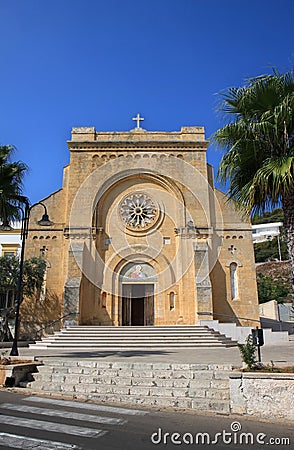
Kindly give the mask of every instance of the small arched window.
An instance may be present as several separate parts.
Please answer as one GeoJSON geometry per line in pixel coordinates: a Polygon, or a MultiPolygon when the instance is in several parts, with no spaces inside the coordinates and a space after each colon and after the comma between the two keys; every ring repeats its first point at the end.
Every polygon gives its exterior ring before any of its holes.
{"type": "Polygon", "coordinates": [[[106,303],[107,293],[105,292],[103,292],[101,296],[101,300],[102,308],[106,308],[106,303]]]}
{"type": "Polygon", "coordinates": [[[233,262],[230,265],[230,280],[231,292],[231,296],[232,300],[238,298],[238,275],[237,270],[238,266],[237,263],[233,262]]]}
{"type": "Polygon", "coordinates": [[[169,295],[170,301],[170,310],[174,310],[175,308],[175,294],[172,290],[172,293],[171,291],[169,295]]]}

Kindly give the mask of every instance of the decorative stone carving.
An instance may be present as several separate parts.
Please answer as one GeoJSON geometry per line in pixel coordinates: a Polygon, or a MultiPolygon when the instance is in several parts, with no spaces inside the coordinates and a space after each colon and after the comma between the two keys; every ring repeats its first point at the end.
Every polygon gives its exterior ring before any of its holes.
{"type": "Polygon", "coordinates": [[[174,228],[175,235],[187,239],[194,239],[198,238],[207,239],[211,234],[211,229],[209,228],[199,228],[193,225],[189,225],[191,226],[179,227],[174,228]]]}
{"type": "Polygon", "coordinates": [[[123,199],[119,206],[120,215],[123,221],[128,228],[137,230],[146,229],[152,226],[158,216],[158,210],[153,199],[145,193],[136,192],[129,195],[123,199]]]}
{"type": "Polygon", "coordinates": [[[72,133],[80,133],[78,134],[84,133],[88,134],[89,133],[95,133],[95,128],[93,127],[73,127],[72,129],[72,133]]]}
{"type": "Polygon", "coordinates": [[[203,280],[199,281],[197,279],[197,287],[205,288],[209,288],[210,290],[211,286],[211,282],[209,276],[203,280]]]}
{"type": "Polygon", "coordinates": [[[67,239],[71,238],[71,240],[75,239],[82,240],[91,239],[95,239],[96,237],[96,233],[101,231],[100,230],[100,229],[95,230],[97,229],[94,227],[66,227],[64,230],[64,237],[67,239]]]}

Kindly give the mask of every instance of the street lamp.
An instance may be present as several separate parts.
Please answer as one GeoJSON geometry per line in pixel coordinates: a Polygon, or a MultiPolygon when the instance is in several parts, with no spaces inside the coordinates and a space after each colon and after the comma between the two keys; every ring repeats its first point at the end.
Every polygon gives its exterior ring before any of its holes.
{"type": "MultiPolygon", "coordinates": [[[[19,208],[22,212],[22,219],[21,238],[22,242],[20,259],[19,274],[17,286],[16,311],[15,309],[15,329],[13,343],[11,351],[9,356],[18,356],[18,341],[20,306],[22,301],[23,291],[23,270],[25,249],[25,245],[28,234],[29,222],[30,215],[32,208],[39,204],[44,207],[45,211],[42,217],[38,222],[39,225],[44,226],[50,226],[54,223],[49,220],[46,206],[42,202],[38,202],[30,206],[28,201],[26,198],[25,202],[25,206],[24,211],[20,206],[19,208]]],[[[5,224],[0,225],[0,230],[7,230],[7,225],[5,224]]]]}

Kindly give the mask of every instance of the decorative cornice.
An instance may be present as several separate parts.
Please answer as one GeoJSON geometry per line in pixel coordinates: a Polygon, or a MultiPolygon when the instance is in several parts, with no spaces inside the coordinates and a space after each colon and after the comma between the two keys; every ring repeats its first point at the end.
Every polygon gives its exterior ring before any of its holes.
{"type": "Polygon", "coordinates": [[[88,239],[95,239],[96,237],[96,227],[68,227],[64,228],[64,237],[67,239],[83,239],[81,240],[88,239]]]}
{"type": "Polygon", "coordinates": [[[185,227],[180,227],[174,228],[175,235],[180,237],[183,238],[189,239],[202,238],[207,238],[211,236],[212,234],[212,229],[207,227],[203,228],[203,227],[199,228],[194,226],[187,226],[185,227]]]}
{"type": "Polygon", "coordinates": [[[244,232],[246,231],[252,233],[252,229],[250,224],[249,226],[245,228],[246,227],[239,227],[241,228],[234,227],[236,228],[229,227],[225,227],[225,226],[222,228],[215,228],[215,231],[220,232],[225,232],[223,231],[229,232],[227,231],[238,232],[244,232]]]}
{"type": "Polygon", "coordinates": [[[30,226],[28,230],[30,232],[28,233],[37,232],[41,232],[43,234],[47,234],[49,232],[63,232],[64,230],[64,228],[59,228],[47,227],[41,226],[37,228],[32,227],[30,226]]]}
{"type": "Polygon", "coordinates": [[[179,149],[187,151],[201,151],[205,152],[208,146],[208,142],[195,141],[171,142],[170,141],[164,142],[154,142],[150,141],[146,142],[128,142],[122,141],[116,142],[82,141],[84,142],[71,141],[67,141],[68,146],[71,151],[91,151],[95,152],[100,151],[108,152],[115,151],[133,151],[135,150],[147,152],[156,150],[157,151],[176,151],[179,149]]]}

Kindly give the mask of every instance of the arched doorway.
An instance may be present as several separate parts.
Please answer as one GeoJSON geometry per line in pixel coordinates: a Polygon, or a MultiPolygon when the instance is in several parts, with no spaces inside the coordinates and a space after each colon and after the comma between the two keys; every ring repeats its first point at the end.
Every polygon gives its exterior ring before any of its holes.
{"type": "Polygon", "coordinates": [[[121,286],[121,306],[120,323],[124,326],[139,326],[154,325],[154,289],[157,279],[153,267],[146,263],[138,261],[127,264],[122,270],[120,278],[121,286]]]}

